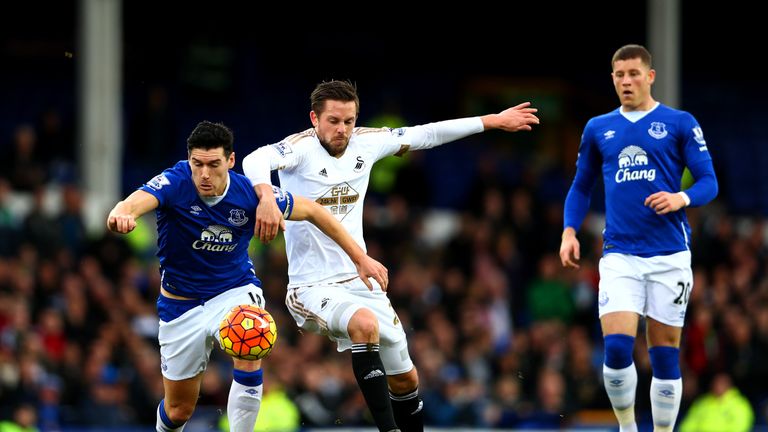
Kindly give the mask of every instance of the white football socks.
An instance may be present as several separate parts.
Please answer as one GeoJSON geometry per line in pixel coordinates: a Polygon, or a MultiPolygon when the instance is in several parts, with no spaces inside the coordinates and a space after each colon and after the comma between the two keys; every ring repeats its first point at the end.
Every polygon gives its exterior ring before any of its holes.
{"type": "Polygon", "coordinates": [[[637,373],[634,362],[631,365],[623,369],[613,369],[603,364],[603,376],[605,388],[620,426],[620,432],[637,432],[637,428],[634,411],[637,382],[637,373]]]}
{"type": "Polygon", "coordinates": [[[228,419],[231,432],[253,432],[259,411],[261,403],[263,391],[263,384],[253,387],[243,385],[233,380],[231,386],[228,399],[227,410],[228,419]]]}
{"type": "Polygon", "coordinates": [[[650,393],[651,406],[655,432],[672,432],[674,428],[678,413],[682,397],[682,378],[671,380],[664,380],[653,377],[651,382],[650,393]]]}

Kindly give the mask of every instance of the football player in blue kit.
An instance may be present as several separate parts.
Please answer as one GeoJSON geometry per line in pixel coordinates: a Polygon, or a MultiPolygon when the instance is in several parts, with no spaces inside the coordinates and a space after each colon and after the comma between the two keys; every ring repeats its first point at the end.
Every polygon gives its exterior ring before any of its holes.
{"type": "MultiPolygon", "coordinates": [[[[137,217],[156,209],[161,285],[157,305],[160,322],[159,339],[165,398],[159,403],[156,426],[158,432],[181,431],[195,409],[205,368],[218,334],[219,323],[231,308],[240,304],[265,305],[260,283],[247,252],[254,233],[253,219],[259,201],[249,179],[231,170],[235,163],[232,132],[223,124],[204,121],[198,124],[188,139],[188,160],[180,161],[142,186],[113,208],[107,219],[108,230],[119,233],[128,233],[136,227],[137,217]]],[[[371,277],[384,288],[388,282],[386,268],[368,256],[335,218],[314,201],[274,188],[273,193],[285,220],[308,220],[339,245],[354,262],[362,282],[372,288],[371,277]]],[[[226,409],[231,431],[252,432],[259,411],[263,389],[262,382],[261,360],[250,361],[234,358],[234,372],[226,409]]]]}
{"type": "Polygon", "coordinates": [[[690,247],[690,230],[684,207],[705,205],[717,195],[718,186],[711,159],[701,127],[691,114],[660,104],[650,95],[656,72],[652,69],[651,54],[641,45],[627,45],[617,50],[612,59],[613,83],[621,104],[616,110],[589,120],[583,132],[574,180],[565,200],[564,225],[560,254],[562,265],[579,268],[580,246],[576,234],[588,210],[592,187],[602,172],[605,188],[606,221],[603,236],[603,254],[599,264],[600,277],[598,302],[605,352],[603,371],[604,384],[622,432],[637,430],[634,411],[637,376],[632,354],[640,316],[646,317],[646,333],[653,376],[650,395],[655,432],[673,431],[682,396],[682,382],[679,364],[679,349],[686,308],[693,284],[690,247]],[[680,192],[681,176],[686,165],[697,181],[688,189],[680,192]]]}

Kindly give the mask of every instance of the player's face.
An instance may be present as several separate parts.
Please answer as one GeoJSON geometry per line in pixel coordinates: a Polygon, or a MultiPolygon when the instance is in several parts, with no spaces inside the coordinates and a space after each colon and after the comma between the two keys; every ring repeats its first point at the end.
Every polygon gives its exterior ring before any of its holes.
{"type": "Polygon", "coordinates": [[[189,155],[189,162],[192,173],[192,177],[198,193],[201,196],[209,197],[222,195],[226,187],[228,178],[228,170],[234,167],[235,157],[233,152],[227,159],[224,155],[224,151],[223,147],[212,149],[193,149],[189,155]]]}
{"type": "Polygon", "coordinates": [[[612,75],[615,88],[623,108],[627,111],[644,110],[651,109],[653,101],[650,96],[651,88],[655,78],[655,70],[649,69],[647,65],[643,64],[640,58],[635,58],[631,59],[614,61],[612,75]]]}
{"type": "Polygon", "coordinates": [[[332,157],[339,157],[343,154],[347,147],[354,127],[357,115],[357,107],[354,101],[346,102],[329,100],[325,102],[325,109],[318,116],[313,110],[310,114],[311,119],[319,140],[322,145],[332,157]]]}

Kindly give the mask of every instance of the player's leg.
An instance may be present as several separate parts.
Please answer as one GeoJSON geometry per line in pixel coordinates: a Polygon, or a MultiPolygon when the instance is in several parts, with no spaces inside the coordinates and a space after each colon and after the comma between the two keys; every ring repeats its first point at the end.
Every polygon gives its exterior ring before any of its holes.
{"type": "Polygon", "coordinates": [[[653,377],[651,382],[650,395],[654,428],[655,432],[673,431],[676,421],[682,397],[682,377],[679,364],[679,347],[681,338],[682,328],[667,325],[648,317],[647,322],[647,336],[653,377]]]}
{"type": "Polygon", "coordinates": [[[396,425],[389,400],[386,373],[380,354],[379,320],[371,308],[389,307],[389,302],[374,280],[375,289],[373,293],[356,277],[354,281],[288,289],[286,296],[286,305],[298,326],[306,330],[326,335],[337,343],[340,352],[351,348],[353,372],[377,426],[382,431],[396,430],[396,425]]]}
{"type": "Polygon", "coordinates": [[[394,375],[388,375],[388,382],[390,390],[390,397],[396,422],[401,431],[406,432],[418,432],[423,431],[424,427],[423,412],[423,402],[419,396],[418,389],[418,374],[415,367],[405,373],[394,375]]]}
{"type": "Polygon", "coordinates": [[[263,377],[261,367],[261,360],[251,361],[237,359],[233,358],[234,363],[233,378],[229,394],[227,408],[227,415],[231,432],[252,432],[257,419],[263,395],[263,377]]]}
{"type": "Polygon", "coordinates": [[[406,336],[399,320],[390,305],[383,305],[375,308],[380,323],[381,358],[387,373],[387,378],[394,417],[397,424],[402,432],[418,432],[423,431],[423,402],[418,393],[419,380],[417,370],[414,366],[409,354],[406,336]]]}
{"type": "Polygon", "coordinates": [[[690,265],[690,252],[686,251],[667,256],[648,258],[648,264],[653,270],[649,277],[651,281],[648,294],[647,329],[646,333],[653,376],[650,391],[651,405],[655,432],[673,431],[676,422],[682,397],[682,378],[679,362],[679,349],[686,310],[693,283],[693,277],[690,265]]]}
{"type": "MultiPolygon", "coordinates": [[[[261,368],[262,360],[241,360],[233,357],[234,366],[233,377],[228,398],[227,409],[227,415],[230,432],[253,432],[263,397],[263,373],[261,368]]],[[[245,304],[251,304],[258,307],[265,307],[262,289],[250,284],[245,286],[232,289],[217,296],[206,304],[206,312],[211,332],[220,345],[220,337],[218,330],[222,318],[234,307],[245,304]]]]}
{"type": "Polygon", "coordinates": [[[645,285],[643,280],[636,275],[634,257],[621,254],[607,254],[600,260],[599,269],[601,278],[599,285],[599,313],[604,339],[604,348],[605,352],[603,370],[604,386],[620,426],[620,432],[637,432],[634,407],[636,398],[637,373],[633,358],[633,349],[640,315],[644,314],[645,294],[645,285]]]}
{"type": "Polygon", "coordinates": [[[631,336],[637,333],[639,315],[634,312],[612,312],[601,317],[601,324],[604,336],[604,345],[605,353],[604,357],[603,374],[604,385],[615,414],[619,423],[621,432],[633,432],[637,431],[634,409],[635,405],[637,381],[637,371],[632,357],[635,337],[631,336]]]}
{"type": "Polygon", "coordinates": [[[369,308],[358,308],[348,321],[347,329],[352,345],[352,365],[354,374],[376,424],[380,431],[388,431],[397,429],[392,408],[390,401],[386,373],[380,354],[379,324],[376,316],[369,308]]]}
{"type": "Polygon", "coordinates": [[[158,408],[157,415],[156,428],[157,432],[181,432],[194,411],[198,399],[202,377],[202,373],[194,377],[176,381],[163,377],[164,393],[164,399],[160,401],[158,408]]]}
{"type": "Polygon", "coordinates": [[[209,340],[208,332],[204,324],[204,310],[199,301],[173,299],[160,295],[157,305],[160,321],[158,339],[161,357],[161,372],[163,376],[164,398],[160,403],[156,412],[156,431],[161,432],[182,431],[187,420],[191,417],[197,403],[203,373],[207,364],[212,344],[209,340]]]}

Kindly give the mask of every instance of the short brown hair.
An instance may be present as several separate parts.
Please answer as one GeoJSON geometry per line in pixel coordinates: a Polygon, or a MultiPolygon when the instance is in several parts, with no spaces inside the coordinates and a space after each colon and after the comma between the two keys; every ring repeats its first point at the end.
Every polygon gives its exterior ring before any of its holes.
{"type": "Polygon", "coordinates": [[[644,65],[645,64],[649,69],[652,68],[652,57],[649,51],[644,46],[635,44],[628,44],[618,49],[614,54],[611,63],[612,68],[616,61],[633,59],[638,57],[644,65]]]}
{"type": "Polygon", "coordinates": [[[348,81],[330,80],[332,81],[323,82],[317,85],[310,97],[311,104],[311,108],[318,116],[322,113],[324,106],[326,100],[332,100],[344,102],[349,102],[354,101],[356,106],[356,114],[359,114],[360,106],[356,85],[348,81]]]}

